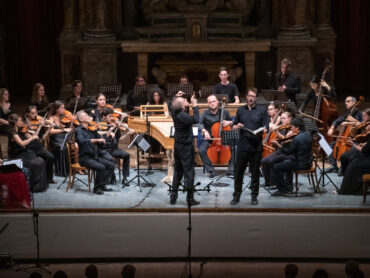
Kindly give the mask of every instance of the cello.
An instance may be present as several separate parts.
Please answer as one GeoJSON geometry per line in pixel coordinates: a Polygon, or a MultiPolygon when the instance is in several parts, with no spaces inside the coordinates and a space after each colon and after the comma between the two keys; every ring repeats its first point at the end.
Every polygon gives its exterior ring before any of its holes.
{"type": "MultiPolygon", "coordinates": [[[[319,90],[317,97],[317,102],[315,108],[313,117],[322,120],[318,122],[319,126],[319,130],[324,134],[327,141],[331,143],[331,137],[327,136],[327,132],[330,128],[331,124],[338,116],[338,110],[336,104],[327,96],[323,95],[321,84],[319,90]]],[[[320,80],[325,80],[325,76],[330,69],[331,68],[330,61],[326,59],[326,64],[320,80]]]]}
{"type": "MultiPolygon", "coordinates": [[[[339,160],[341,155],[345,152],[351,149],[351,145],[347,143],[347,141],[350,136],[353,126],[349,125],[343,125],[345,126],[341,126],[337,140],[333,150],[333,157],[337,160],[339,160]]],[[[358,106],[363,102],[364,102],[364,97],[360,96],[358,101],[354,104],[349,115],[346,117],[346,121],[350,121],[348,119],[349,117],[353,117],[354,112],[356,111],[358,106]]]]}
{"type": "MultiPolygon", "coordinates": [[[[271,131],[269,128],[269,131],[263,135],[263,152],[262,156],[263,158],[269,155],[275,151],[275,150],[273,147],[271,142],[276,139],[277,135],[275,131],[271,131]]],[[[281,114],[286,108],[285,104],[281,104],[279,111],[276,114],[273,119],[272,123],[275,125],[278,123],[276,122],[278,118],[281,114]]]]}
{"type": "Polygon", "coordinates": [[[213,164],[223,164],[228,163],[231,157],[231,151],[229,146],[223,146],[221,140],[223,130],[224,131],[230,131],[232,127],[228,126],[224,128],[222,123],[224,119],[224,109],[226,100],[224,97],[221,102],[222,102],[220,120],[221,121],[213,123],[211,130],[212,142],[209,147],[207,153],[208,156],[210,160],[213,164]]]}

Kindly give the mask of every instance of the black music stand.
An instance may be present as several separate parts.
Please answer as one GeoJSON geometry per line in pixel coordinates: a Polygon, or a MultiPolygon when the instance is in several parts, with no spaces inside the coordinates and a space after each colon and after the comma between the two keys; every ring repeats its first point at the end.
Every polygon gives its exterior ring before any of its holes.
{"type": "Polygon", "coordinates": [[[276,102],[274,101],[285,102],[289,102],[289,100],[287,96],[284,92],[277,90],[262,90],[261,92],[263,96],[266,100],[276,102]]]}
{"type": "Polygon", "coordinates": [[[180,91],[184,92],[186,94],[184,95],[189,101],[194,91],[193,88],[193,84],[189,83],[190,84],[171,83],[170,82],[167,86],[167,95],[168,97],[172,97],[174,96],[180,91]]]}
{"type": "Polygon", "coordinates": [[[201,98],[206,98],[211,95],[213,94],[213,86],[201,86],[200,92],[199,95],[201,98]]]}
{"type": "Polygon", "coordinates": [[[103,85],[99,86],[99,93],[103,93],[106,97],[107,99],[107,103],[111,103],[112,101],[110,100],[116,100],[117,97],[120,97],[122,88],[122,85],[120,84],[105,84],[107,85],[103,85]]]}
{"type": "MultiPolygon", "coordinates": [[[[322,149],[322,168],[318,167],[321,173],[318,181],[318,186],[320,186],[320,181],[323,189],[326,186],[325,181],[325,176],[327,177],[329,181],[328,183],[332,183],[338,192],[340,190],[328,175],[325,171],[325,163],[326,157],[330,156],[332,154],[333,150],[328,143],[325,138],[320,132],[317,133],[320,137],[319,143],[322,149]]],[[[321,192],[322,191],[318,192],[321,193],[321,192]]]]}
{"type": "Polygon", "coordinates": [[[141,193],[142,191],[142,186],[150,186],[154,187],[156,185],[153,183],[151,183],[146,180],[140,173],[140,157],[139,153],[141,148],[144,152],[148,150],[150,147],[149,143],[144,139],[144,134],[138,134],[130,144],[127,149],[129,149],[135,145],[136,146],[137,156],[137,166],[136,171],[137,169],[137,174],[131,179],[122,186],[122,188],[123,188],[132,181],[137,178],[137,186],[139,186],[140,190],[141,193]],[[143,183],[139,180],[141,179],[144,181],[143,183]]]}

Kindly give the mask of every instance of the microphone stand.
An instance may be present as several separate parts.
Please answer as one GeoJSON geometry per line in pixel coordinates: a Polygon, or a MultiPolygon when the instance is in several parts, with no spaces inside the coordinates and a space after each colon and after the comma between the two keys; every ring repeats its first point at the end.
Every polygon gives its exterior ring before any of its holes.
{"type": "MultiPolygon", "coordinates": [[[[193,262],[191,245],[192,241],[192,206],[190,202],[190,199],[187,198],[188,218],[188,224],[187,228],[188,234],[188,245],[187,260],[188,278],[192,278],[192,260],[193,262]]],[[[192,194],[197,193],[202,191],[206,191],[208,194],[210,191],[210,184],[207,184],[204,188],[198,189],[196,189],[196,186],[200,185],[202,183],[198,182],[193,186],[189,187],[188,186],[180,185],[178,189],[173,189],[172,185],[166,182],[165,182],[169,187],[168,191],[169,193],[182,191],[183,192],[187,192],[187,194],[192,193],[192,194]],[[179,188],[182,187],[182,189],[179,188]]],[[[202,266],[201,264],[201,268],[202,270],[202,266]]]]}
{"type": "Polygon", "coordinates": [[[152,143],[150,133],[150,122],[148,118],[149,114],[148,116],[149,113],[146,113],[146,128],[147,126],[146,134],[148,135],[149,143],[151,146],[151,147],[148,152],[147,170],[146,174],[147,176],[153,173],[151,170],[151,162],[150,164],[152,149],[152,143]]]}
{"type": "Polygon", "coordinates": [[[40,251],[39,232],[39,214],[35,209],[34,198],[34,194],[32,189],[31,188],[32,208],[32,218],[33,222],[34,234],[36,237],[36,241],[37,255],[35,265],[33,266],[21,268],[16,269],[16,271],[26,271],[36,269],[43,271],[49,274],[50,276],[51,272],[42,266],[48,266],[48,264],[40,264],[40,251]]]}

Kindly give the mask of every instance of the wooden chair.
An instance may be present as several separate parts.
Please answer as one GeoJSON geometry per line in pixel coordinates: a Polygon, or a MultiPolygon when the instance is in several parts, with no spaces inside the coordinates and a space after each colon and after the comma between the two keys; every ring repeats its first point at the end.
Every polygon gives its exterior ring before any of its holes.
{"type": "Polygon", "coordinates": [[[0,151],[3,158],[3,159],[8,158],[8,137],[6,136],[0,135],[0,151]]]}
{"type": "Polygon", "coordinates": [[[294,171],[295,177],[295,192],[297,196],[298,190],[298,175],[301,174],[307,174],[307,176],[309,183],[314,189],[315,193],[319,193],[321,194],[318,181],[316,172],[317,166],[317,162],[318,156],[317,153],[313,154],[314,159],[312,165],[310,169],[302,170],[296,170],[294,171]]]}
{"type": "Polygon", "coordinates": [[[118,170],[119,176],[118,184],[121,180],[121,168],[122,170],[121,165],[121,161],[124,159],[119,158],[115,158],[116,166],[118,170]]]}
{"type": "Polygon", "coordinates": [[[366,196],[368,192],[368,188],[370,183],[370,174],[365,174],[362,176],[363,188],[363,205],[365,205],[366,201],[366,196]]]}
{"type": "Polygon", "coordinates": [[[89,169],[80,165],[78,161],[78,145],[75,141],[74,143],[67,143],[68,160],[69,164],[69,173],[68,184],[66,190],[67,193],[70,187],[71,188],[72,188],[74,184],[75,179],[77,179],[89,187],[89,192],[91,192],[91,182],[93,179],[95,183],[95,172],[93,169],[89,169]],[[79,172],[80,171],[87,171],[88,179],[88,184],[87,184],[80,179],[79,180],[76,176],[79,172]]]}

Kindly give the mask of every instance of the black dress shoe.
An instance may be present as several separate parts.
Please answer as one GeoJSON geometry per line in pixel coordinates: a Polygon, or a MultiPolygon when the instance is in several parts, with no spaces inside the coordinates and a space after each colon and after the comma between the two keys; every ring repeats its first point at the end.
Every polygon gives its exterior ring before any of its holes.
{"type": "Polygon", "coordinates": [[[278,196],[282,196],[286,193],[282,192],[280,189],[276,190],[275,192],[271,193],[271,196],[275,196],[273,197],[278,196]]]}
{"type": "Polygon", "coordinates": [[[325,173],[331,173],[338,172],[338,167],[334,166],[332,166],[326,170],[325,169],[325,173]]]}
{"type": "Polygon", "coordinates": [[[191,206],[199,205],[200,203],[200,202],[196,200],[193,198],[188,201],[188,202],[190,205],[191,206]]]}
{"type": "Polygon", "coordinates": [[[98,195],[102,195],[105,193],[99,188],[94,188],[93,193],[98,195]]]}
{"type": "Polygon", "coordinates": [[[50,184],[54,184],[58,183],[54,180],[52,180],[47,182],[50,184]]]}
{"type": "Polygon", "coordinates": [[[130,186],[128,182],[127,177],[124,176],[122,179],[122,185],[125,186],[130,186]]]}
{"type": "Polygon", "coordinates": [[[99,188],[103,191],[112,191],[112,188],[109,188],[104,185],[99,188]]]}
{"type": "Polygon", "coordinates": [[[230,200],[230,205],[235,205],[239,203],[240,199],[240,197],[235,197],[235,195],[231,201],[230,200]]]}
{"type": "Polygon", "coordinates": [[[251,204],[254,205],[258,205],[258,201],[257,196],[252,196],[251,204]]]}
{"type": "Polygon", "coordinates": [[[341,177],[344,175],[343,169],[341,166],[338,171],[338,176],[341,177]]]}

